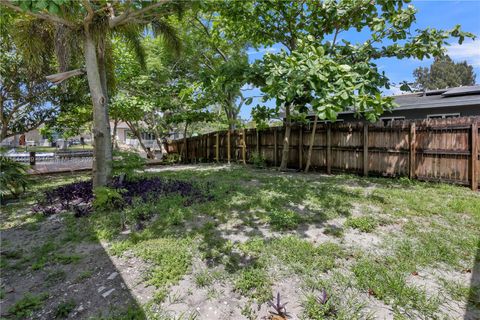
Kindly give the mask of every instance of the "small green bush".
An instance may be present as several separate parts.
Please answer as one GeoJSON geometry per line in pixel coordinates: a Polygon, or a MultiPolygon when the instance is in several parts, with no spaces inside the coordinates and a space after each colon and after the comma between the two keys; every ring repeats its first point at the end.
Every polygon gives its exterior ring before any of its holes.
{"type": "Polygon", "coordinates": [[[359,217],[355,218],[349,217],[345,223],[345,226],[360,230],[360,231],[369,233],[370,232],[371,232],[377,227],[378,223],[376,219],[370,216],[361,216],[363,217],[359,217]]]}
{"type": "Polygon", "coordinates": [[[136,153],[131,152],[113,151],[113,169],[112,171],[113,175],[125,175],[126,177],[130,177],[134,174],[135,170],[142,170],[145,166],[146,160],[136,153]]]}
{"type": "Polygon", "coordinates": [[[179,154],[175,153],[171,153],[173,154],[168,154],[162,158],[162,161],[166,164],[170,164],[168,165],[174,164],[179,162],[181,158],[179,154]]]}
{"type": "Polygon", "coordinates": [[[17,162],[9,158],[4,156],[0,156],[0,203],[2,203],[4,198],[10,195],[16,197],[25,191],[29,184],[30,184],[30,180],[27,176],[26,172],[27,168],[24,164],[17,162]]]}
{"type": "Polygon", "coordinates": [[[266,166],[266,159],[260,154],[256,152],[253,152],[251,156],[250,160],[256,168],[265,168],[266,166]]]}
{"type": "Polygon", "coordinates": [[[126,210],[127,222],[131,224],[136,223],[140,221],[144,221],[149,219],[156,214],[158,214],[161,210],[156,202],[144,202],[142,198],[134,198],[132,202],[132,206],[131,206],[126,210]]]}
{"type": "Polygon", "coordinates": [[[301,220],[300,215],[296,212],[292,210],[272,210],[269,215],[269,222],[273,229],[280,230],[291,230],[296,228],[301,220]]]}
{"type": "Polygon", "coordinates": [[[95,210],[102,211],[107,211],[117,209],[123,205],[124,201],[121,192],[125,191],[122,189],[114,189],[106,187],[97,187],[94,191],[95,198],[93,202],[93,206],[95,210]]]}

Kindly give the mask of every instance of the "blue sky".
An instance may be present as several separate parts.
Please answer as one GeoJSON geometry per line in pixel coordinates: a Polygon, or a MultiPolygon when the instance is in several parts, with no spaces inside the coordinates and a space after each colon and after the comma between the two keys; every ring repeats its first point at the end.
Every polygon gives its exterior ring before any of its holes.
{"type": "MultiPolygon", "coordinates": [[[[474,33],[478,37],[480,37],[480,0],[458,0],[454,1],[440,0],[425,0],[423,1],[412,1],[412,3],[418,11],[416,15],[417,19],[411,30],[422,29],[429,27],[440,29],[451,29],[457,24],[461,25],[463,30],[474,33]]],[[[406,59],[400,60],[392,58],[388,59],[381,59],[376,62],[379,69],[383,70],[393,83],[398,83],[405,80],[413,81],[412,71],[419,66],[429,66],[434,59],[430,59],[421,61],[416,59],[406,59]]],[[[461,61],[465,60],[473,66],[477,77],[477,83],[480,83],[480,38],[475,41],[467,40],[461,46],[453,40],[448,48],[448,53],[454,61],[461,61]]],[[[249,50],[249,61],[261,59],[265,52],[271,51],[274,52],[279,50],[280,46],[272,46],[274,47],[257,50],[249,50]]],[[[240,115],[244,119],[251,119],[251,108],[261,101],[255,101],[249,106],[243,106],[240,115]]],[[[352,42],[361,41],[363,37],[361,33],[344,33],[345,38],[352,42]]],[[[246,96],[256,96],[261,94],[259,90],[246,91],[246,96]]],[[[393,88],[385,93],[386,95],[397,94],[400,92],[398,88],[393,88]]],[[[267,104],[273,104],[273,102],[267,102],[267,104]]]]}

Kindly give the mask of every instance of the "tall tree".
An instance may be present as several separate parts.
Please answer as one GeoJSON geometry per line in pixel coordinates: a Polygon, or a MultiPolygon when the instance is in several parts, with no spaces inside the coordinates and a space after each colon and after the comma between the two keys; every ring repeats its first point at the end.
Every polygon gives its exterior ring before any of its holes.
{"type": "MultiPolygon", "coordinates": [[[[16,17],[16,13],[2,12],[0,18],[0,127],[0,141],[12,136],[32,130],[55,118],[58,110],[53,100],[54,96],[52,88],[44,76],[53,70],[53,51],[45,50],[35,58],[42,62],[40,68],[30,68],[28,62],[30,57],[23,54],[15,45],[14,38],[17,34],[14,29],[10,28],[10,24],[16,17]]],[[[50,39],[53,35],[52,30],[43,24],[34,24],[27,20],[25,24],[42,39],[50,39]]],[[[37,43],[40,47],[43,43],[37,43]]]]}
{"type": "Polygon", "coordinates": [[[416,68],[413,73],[415,79],[414,86],[416,90],[439,89],[462,86],[474,85],[476,77],[472,66],[465,61],[456,63],[447,55],[436,57],[430,68],[422,67],[416,68]]]}
{"type": "MultiPolygon", "coordinates": [[[[156,34],[170,29],[165,17],[179,10],[181,3],[173,0],[167,0],[151,2],[137,0],[125,1],[98,1],[84,0],[80,1],[58,0],[44,0],[40,1],[22,0],[0,0],[1,6],[28,15],[24,19],[34,19],[48,23],[58,32],[50,48],[57,48],[56,53],[62,73],[49,77],[54,83],[59,83],[73,76],[80,75],[86,73],[93,107],[93,126],[94,146],[93,179],[94,187],[106,185],[111,176],[112,160],[112,149],[108,111],[108,78],[114,73],[110,71],[113,63],[111,59],[110,36],[115,33],[123,34],[128,39],[134,39],[143,32],[145,27],[150,26],[156,34]],[[72,45],[78,43],[83,43],[83,61],[86,68],[64,72],[68,69],[70,57],[79,51],[72,50],[72,45]]],[[[28,45],[28,41],[24,41],[24,45],[34,54],[38,54],[38,49],[28,45]]],[[[37,34],[25,32],[25,37],[36,38],[37,34]]]]}
{"type": "Polygon", "coordinates": [[[234,130],[239,122],[238,117],[241,109],[247,99],[243,88],[246,84],[249,66],[246,50],[248,42],[245,38],[239,38],[227,37],[223,29],[222,17],[217,13],[224,3],[217,1],[204,1],[184,19],[185,40],[192,49],[192,54],[196,57],[197,71],[203,84],[203,88],[225,113],[229,130],[234,130]]]}
{"type": "MultiPolygon", "coordinates": [[[[348,72],[352,73],[352,78],[358,79],[352,84],[353,90],[345,90],[343,82],[333,83],[331,94],[343,89],[345,100],[358,101],[355,105],[339,107],[335,105],[310,106],[320,119],[335,119],[337,113],[348,108],[353,108],[357,114],[372,110],[368,115],[373,119],[392,104],[380,96],[381,87],[389,87],[388,79],[377,70],[374,60],[382,58],[403,58],[414,57],[420,59],[443,54],[445,41],[451,37],[458,38],[460,44],[467,37],[474,38],[473,34],[462,32],[459,25],[447,31],[430,28],[419,30],[410,30],[415,19],[416,9],[406,0],[390,0],[324,1],[310,0],[294,1],[272,0],[251,0],[249,1],[228,1],[222,14],[225,32],[231,38],[242,38],[249,37],[254,45],[280,45],[285,49],[281,56],[290,55],[297,51],[299,40],[305,39],[309,36],[313,38],[317,45],[322,47],[327,56],[338,64],[352,66],[363,65],[361,77],[365,80],[373,79],[369,85],[355,76],[360,68],[351,68],[348,72]],[[368,29],[370,36],[366,39],[362,36],[362,42],[353,43],[348,36],[368,29]],[[359,100],[352,97],[359,94],[359,100]]],[[[291,120],[292,112],[304,109],[306,101],[304,93],[311,85],[308,81],[308,77],[302,77],[307,81],[294,92],[287,89],[291,84],[297,85],[298,78],[292,75],[293,82],[284,81],[285,88],[277,91],[281,94],[276,96],[285,112],[285,131],[280,169],[285,169],[288,161],[291,120]],[[286,96],[282,95],[286,91],[291,93],[286,96]]],[[[280,59],[273,59],[266,54],[264,65],[267,69],[263,74],[268,79],[268,70],[291,68],[284,74],[297,73],[299,69],[295,61],[290,62],[280,59]]],[[[312,68],[309,55],[305,54],[305,66],[312,68]]],[[[277,86],[266,82],[267,98],[271,93],[271,86],[277,86]]],[[[312,54],[312,60],[317,59],[317,55],[312,54]]],[[[321,73],[330,71],[319,69],[321,73]]],[[[313,88],[314,92],[321,88],[313,88]]],[[[260,73],[255,72],[255,78],[260,73]]]]}

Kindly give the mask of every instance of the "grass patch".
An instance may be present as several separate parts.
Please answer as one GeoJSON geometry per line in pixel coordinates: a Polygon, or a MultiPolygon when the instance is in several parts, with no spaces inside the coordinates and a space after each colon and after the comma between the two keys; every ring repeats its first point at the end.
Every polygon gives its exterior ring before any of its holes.
{"type": "Polygon", "coordinates": [[[55,318],[58,319],[62,319],[67,318],[70,313],[75,309],[76,305],[75,301],[71,299],[60,303],[56,308],[55,311],[55,318]]]}
{"type": "Polygon", "coordinates": [[[250,266],[240,271],[234,285],[235,290],[236,290],[245,296],[256,300],[260,303],[264,303],[271,299],[272,295],[271,290],[271,281],[269,278],[267,272],[263,268],[259,267],[250,266]]]}
{"type": "Polygon", "coordinates": [[[359,286],[370,294],[383,301],[395,307],[397,312],[402,311],[398,307],[409,310],[414,309],[421,313],[423,317],[435,317],[437,311],[440,303],[438,297],[427,297],[425,291],[412,285],[407,284],[406,279],[407,274],[386,261],[379,261],[372,258],[362,258],[354,265],[352,270],[359,286]]]}
{"type": "Polygon", "coordinates": [[[24,296],[8,309],[9,314],[10,314],[16,318],[19,319],[27,318],[32,316],[34,312],[42,307],[44,301],[48,298],[48,294],[33,295],[27,292],[24,296]]]}
{"type": "Polygon", "coordinates": [[[349,227],[360,230],[360,231],[368,233],[372,232],[376,227],[377,227],[378,223],[376,219],[370,216],[364,216],[360,217],[348,217],[345,223],[345,227],[349,227]]]}
{"type": "Polygon", "coordinates": [[[89,278],[93,275],[93,272],[89,270],[85,271],[84,271],[79,274],[74,281],[75,283],[79,283],[89,278]]]}
{"type": "Polygon", "coordinates": [[[274,210],[269,213],[269,222],[271,226],[274,230],[291,230],[297,227],[301,220],[301,216],[296,212],[292,210],[274,210]]]}
{"type": "Polygon", "coordinates": [[[65,280],[66,278],[66,272],[62,270],[52,270],[47,274],[45,278],[45,282],[47,285],[48,286],[52,286],[65,280]]]}
{"type": "Polygon", "coordinates": [[[286,237],[274,239],[268,246],[267,250],[298,274],[321,273],[332,269],[335,265],[335,259],[343,256],[344,254],[341,246],[333,243],[324,243],[317,246],[307,241],[294,236],[288,236],[286,237]]]}
{"type": "Polygon", "coordinates": [[[147,280],[148,283],[157,287],[162,287],[177,283],[187,272],[191,264],[191,253],[190,248],[193,242],[189,239],[159,238],[161,239],[148,240],[137,244],[133,249],[134,253],[147,261],[152,263],[153,267],[148,271],[147,280]]]}
{"type": "Polygon", "coordinates": [[[333,301],[326,296],[325,298],[316,296],[312,294],[309,294],[303,303],[304,313],[305,318],[314,320],[327,319],[337,319],[337,312],[336,308],[333,303],[333,301]]]}
{"type": "Polygon", "coordinates": [[[81,260],[81,256],[80,255],[72,254],[74,255],[55,254],[54,257],[54,261],[61,264],[65,265],[69,264],[76,263],[80,260],[81,260]]]}

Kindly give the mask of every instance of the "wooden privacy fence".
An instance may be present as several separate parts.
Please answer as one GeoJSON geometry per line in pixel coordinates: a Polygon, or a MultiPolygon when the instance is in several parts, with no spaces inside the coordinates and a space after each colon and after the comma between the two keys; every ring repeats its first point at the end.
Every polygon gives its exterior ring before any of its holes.
{"type": "MultiPolygon", "coordinates": [[[[480,180],[479,159],[480,142],[478,130],[479,117],[462,117],[460,118],[395,121],[387,124],[379,123],[374,124],[360,122],[324,124],[319,124],[316,131],[311,160],[311,170],[324,171],[328,173],[348,172],[366,175],[389,176],[393,177],[406,176],[412,179],[453,183],[471,186],[476,191],[480,180]]],[[[183,153],[185,162],[205,162],[214,161],[221,162],[240,161],[244,163],[249,162],[255,152],[263,157],[268,165],[276,166],[280,164],[283,145],[284,127],[272,127],[264,130],[248,129],[215,132],[186,139],[186,144],[182,149],[183,140],[172,141],[169,145],[169,153],[183,153]]],[[[305,167],[311,132],[311,125],[293,126],[291,133],[288,164],[289,168],[301,169],[305,167]]]]}

